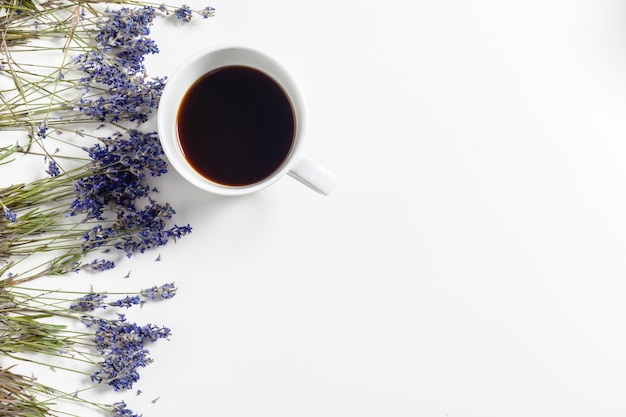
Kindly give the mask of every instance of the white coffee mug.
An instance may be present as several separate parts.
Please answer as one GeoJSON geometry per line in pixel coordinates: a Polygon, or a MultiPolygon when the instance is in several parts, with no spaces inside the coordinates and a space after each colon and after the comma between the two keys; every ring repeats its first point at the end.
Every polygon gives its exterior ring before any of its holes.
{"type": "Polygon", "coordinates": [[[232,196],[248,194],[262,189],[276,182],[287,174],[322,194],[327,195],[333,190],[337,181],[336,176],[302,153],[305,122],[305,110],[302,96],[296,82],[278,62],[267,55],[253,48],[242,46],[221,46],[203,50],[190,57],[170,76],[161,97],[158,110],[158,131],[164,152],[172,166],[186,179],[191,183],[202,189],[216,194],[232,196]],[[277,169],[267,177],[251,184],[241,185],[224,185],[202,176],[187,160],[179,139],[178,118],[178,111],[187,92],[196,82],[207,74],[219,69],[232,66],[249,67],[261,72],[268,76],[281,87],[291,104],[295,121],[294,136],[290,151],[277,169]]]}

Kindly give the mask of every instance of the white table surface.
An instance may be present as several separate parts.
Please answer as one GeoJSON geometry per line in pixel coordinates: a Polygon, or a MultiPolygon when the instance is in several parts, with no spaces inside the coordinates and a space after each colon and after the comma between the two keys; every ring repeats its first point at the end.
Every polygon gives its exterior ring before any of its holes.
{"type": "Polygon", "coordinates": [[[245,42],[278,58],[299,82],[308,104],[307,153],[338,175],[340,182],[332,196],[322,197],[289,177],[259,194],[238,198],[213,197],[189,185],[174,171],[158,182],[161,194],[177,209],[176,221],[193,225],[193,234],[158,251],[122,262],[114,272],[88,278],[96,287],[140,287],[174,280],[180,289],[176,298],[151,310],[149,319],[173,328],[173,338],[150,349],[156,361],[142,372],[142,398],[127,401],[145,416],[306,417],[427,416],[431,417],[622,416],[626,410],[626,25],[624,3],[616,0],[582,0],[314,1],[189,0],[191,7],[215,6],[216,16],[184,27],[157,21],[152,32],[162,52],[146,61],[151,75],[169,75],[185,57],[209,45],[245,42]],[[132,270],[130,281],[121,277],[132,270]]]}

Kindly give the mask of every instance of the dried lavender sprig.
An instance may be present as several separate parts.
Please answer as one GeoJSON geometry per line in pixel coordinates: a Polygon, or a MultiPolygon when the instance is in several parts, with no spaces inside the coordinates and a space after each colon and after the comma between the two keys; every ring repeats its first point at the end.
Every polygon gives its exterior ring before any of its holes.
{"type": "Polygon", "coordinates": [[[80,417],[59,409],[64,403],[80,404],[85,409],[113,417],[142,417],[130,410],[123,400],[112,404],[106,404],[87,399],[82,395],[91,388],[68,392],[64,392],[58,389],[41,383],[32,375],[27,376],[14,372],[15,365],[7,368],[0,367],[0,415],[4,417],[80,417]]]}
{"type": "MultiPolygon", "coordinates": [[[[6,236],[0,250],[0,260],[16,255],[24,256],[33,251],[68,251],[30,278],[47,274],[59,274],[74,270],[81,259],[67,243],[81,235],[85,241],[80,248],[84,253],[107,244],[123,251],[129,256],[187,234],[192,229],[187,225],[165,229],[163,219],[169,219],[174,212],[168,205],[158,206],[150,199],[152,206],[141,209],[133,206],[132,201],[148,196],[148,188],[134,172],[100,164],[92,175],[80,176],[94,168],[90,165],[82,172],[62,170],[56,160],[46,149],[45,141],[50,140],[49,130],[57,123],[76,122],[70,117],[49,119],[47,111],[67,110],[71,104],[91,118],[103,121],[145,121],[149,113],[156,105],[163,83],[162,79],[146,80],[143,58],[146,54],[157,52],[156,46],[147,38],[149,27],[156,12],[154,7],[150,6],[135,10],[124,7],[93,14],[99,18],[88,19],[75,11],[75,19],[49,19],[48,27],[57,31],[64,22],[72,21],[71,33],[73,42],[87,51],[71,62],[63,60],[85,75],[78,79],[70,80],[60,69],[57,75],[44,75],[43,79],[52,84],[53,98],[67,89],[60,84],[72,83],[81,87],[85,93],[75,104],[65,99],[45,104],[41,111],[31,102],[26,113],[31,119],[29,152],[33,153],[30,146],[34,143],[41,147],[48,158],[46,171],[52,178],[0,191],[0,196],[6,220],[0,227],[0,233],[6,236]],[[79,195],[74,200],[70,214],[85,214],[88,219],[98,219],[104,222],[87,229],[54,221],[62,209],[62,204],[74,191],[79,195]],[[103,213],[111,202],[116,216],[116,221],[104,221],[103,213]],[[37,126],[33,125],[33,115],[46,116],[37,126]],[[108,180],[112,174],[118,178],[117,182],[108,180]],[[95,40],[95,48],[89,44],[88,39],[95,40]],[[77,27],[84,31],[78,36],[77,27]],[[158,226],[147,230],[150,224],[158,226]],[[135,96],[128,91],[138,91],[135,96]],[[73,189],[68,188],[71,180],[73,189]],[[28,212],[20,212],[21,207],[28,212]]],[[[14,99],[25,99],[36,94],[39,83],[20,79],[20,75],[32,75],[16,64],[10,67],[19,94],[15,94],[14,99]]],[[[19,101],[8,101],[11,115],[20,116],[19,101]]],[[[0,270],[0,275],[16,264],[13,260],[0,270]]],[[[198,13],[205,17],[213,12],[210,7],[198,13]]],[[[69,14],[72,10],[65,1],[63,10],[69,14]]],[[[160,12],[170,13],[167,8],[159,7],[160,12]]],[[[186,5],[179,9],[190,12],[186,5]]],[[[69,42],[63,47],[67,54],[69,42]]],[[[106,151],[113,153],[108,144],[106,151]]],[[[108,264],[97,266],[102,269],[108,264]]],[[[165,170],[156,165],[156,169],[165,170]]]]}
{"type": "MultiPolygon", "coordinates": [[[[111,137],[101,138],[100,143],[85,149],[89,155],[89,163],[59,175],[31,182],[0,189],[0,205],[5,211],[5,217],[0,219],[0,260],[18,256],[28,256],[34,252],[67,251],[67,256],[61,258],[63,267],[59,268],[59,262],[51,263],[48,271],[52,275],[76,270],[82,257],[95,250],[108,247],[123,251],[129,257],[180,238],[191,232],[191,226],[167,225],[175,212],[169,204],[162,205],[150,198],[152,188],[147,185],[146,180],[166,173],[165,161],[161,159],[163,152],[156,134],[130,131],[126,135],[116,134],[111,137]],[[150,204],[141,208],[137,206],[136,201],[149,198],[150,204]],[[79,222],[68,221],[67,215],[82,218],[79,222]]],[[[102,270],[113,264],[93,265],[93,269],[102,270]]]]}
{"type": "MultiPolygon", "coordinates": [[[[170,328],[150,324],[140,325],[128,321],[122,313],[113,318],[106,318],[96,313],[105,309],[128,308],[148,302],[152,298],[143,296],[144,290],[140,291],[134,295],[130,294],[113,302],[106,302],[107,294],[90,291],[79,297],[77,292],[36,290],[22,287],[0,287],[0,345],[0,354],[11,357],[29,361],[34,361],[24,356],[17,357],[15,353],[26,353],[31,352],[50,357],[61,358],[68,362],[79,361],[96,367],[95,371],[85,373],[74,369],[71,365],[63,366],[56,364],[54,368],[84,374],[98,384],[105,383],[117,390],[130,389],[139,379],[139,369],[153,362],[145,345],[171,336],[170,328]],[[68,325],[72,322],[85,324],[87,330],[83,332],[71,330],[68,325]],[[67,324],[50,324],[46,319],[57,318],[67,324]]],[[[169,283],[157,288],[166,288],[168,293],[175,293],[175,286],[169,283]]],[[[40,359],[36,361],[40,364],[45,364],[40,359]]]]}
{"type": "MultiPolygon", "coordinates": [[[[124,85],[118,85],[112,96],[125,93],[136,92],[140,97],[144,94],[153,95],[158,99],[159,91],[151,80],[146,80],[143,68],[143,58],[145,54],[157,52],[155,48],[144,48],[154,43],[144,36],[149,33],[148,27],[151,23],[151,18],[136,21],[126,15],[127,24],[143,28],[125,39],[129,46],[124,47],[122,52],[112,54],[111,46],[106,44],[109,40],[103,36],[107,31],[107,22],[122,22],[122,16],[111,14],[109,18],[93,24],[89,27],[74,22],[72,27],[66,26],[61,31],[72,35],[69,42],[75,42],[82,54],[73,60],[68,59],[67,44],[56,47],[63,59],[49,72],[42,72],[41,66],[34,72],[28,71],[12,56],[19,51],[6,49],[5,56],[7,72],[13,80],[15,87],[11,96],[11,91],[3,91],[3,100],[9,117],[3,117],[0,112],[0,124],[10,125],[39,124],[52,112],[71,112],[62,119],[55,119],[62,123],[93,120],[96,115],[89,105],[90,100],[97,100],[99,96],[76,100],[62,93],[75,90],[79,86],[86,92],[90,86],[103,93],[112,94],[99,86],[103,78],[93,77],[95,71],[103,67],[117,70],[115,79],[126,80],[124,85]],[[91,75],[76,79],[66,78],[67,74],[73,71],[91,71],[91,75]],[[80,117],[81,112],[88,117],[80,117]],[[61,83],[67,87],[60,88],[61,83]]],[[[133,113],[129,112],[130,120],[137,120],[136,115],[145,113],[145,109],[138,109],[133,113]]],[[[62,18],[60,24],[71,25],[62,18]]],[[[47,47],[47,52],[54,51],[55,47],[47,47]]]]}
{"type": "Polygon", "coordinates": [[[5,101],[6,112],[0,111],[0,126],[35,125],[45,119],[45,111],[70,112],[61,120],[55,121],[54,124],[98,119],[116,121],[121,119],[143,121],[141,112],[131,111],[109,114],[111,110],[125,104],[117,99],[130,97],[142,106],[150,106],[158,97],[163,79],[146,79],[143,64],[145,55],[157,52],[156,44],[148,37],[153,18],[159,13],[173,16],[186,23],[194,13],[205,18],[213,15],[214,9],[210,7],[193,11],[186,5],[179,7],[137,2],[120,1],[122,8],[101,10],[82,6],[91,2],[58,1],[34,14],[23,13],[18,16],[12,13],[10,23],[4,29],[5,43],[12,30],[17,32],[17,37],[21,43],[26,39],[53,38],[59,34],[70,35],[69,39],[58,40],[57,45],[34,46],[6,49],[4,59],[0,64],[14,80],[15,89],[1,92],[10,98],[5,101]],[[86,96],[77,101],[69,100],[64,93],[71,90],[77,82],[88,89],[99,88],[99,82],[107,79],[85,77],[75,78],[67,76],[77,71],[88,70],[94,66],[110,71],[116,69],[117,79],[124,81],[112,94],[100,99],[86,96]],[[76,51],[82,54],[73,60],[63,59],[60,64],[43,73],[41,66],[32,71],[27,70],[11,56],[21,52],[30,52],[38,49],[48,51],[59,50],[66,57],[69,50],[76,51]],[[130,9],[126,5],[141,5],[141,9],[130,9]],[[88,117],[80,118],[81,111],[88,117]],[[27,30],[33,31],[30,38],[27,30]],[[59,88],[61,84],[68,86],[59,88]]]}

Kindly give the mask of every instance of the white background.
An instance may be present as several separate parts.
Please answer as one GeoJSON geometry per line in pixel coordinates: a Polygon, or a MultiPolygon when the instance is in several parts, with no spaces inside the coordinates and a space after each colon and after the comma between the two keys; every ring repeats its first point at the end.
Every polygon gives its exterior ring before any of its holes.
{"type": "Polygon", "coordinates": [[[191,7],[215,6],[216,17],[184,26],[157,21],[152,32],[162,51],[147,62],[151,75],[169,75],[185,57],[205,47],[230,42],[252,44],[280,60],[299,82],[308,104],[307,153],[338,175],[340,182],[332,196],[322,197],[289,177],[252,197],[232,198],[208,196],[171,171],[159,184],[162,195],[178,210],[177,221],[194,227],[192,235],[159,251],[162,261],[155,263],[156,252],[124,262],[108,283],[92,279],[97,286],[138,286],[175,280],[180,290],[176,298],[150,311],[154,321],[171,326],[175,337],[151,349],[157,362],[145,369],[141,383],[144,398],[128,401],[146,416],[326,416],[333,417],[404,416],[454,417],[549,416],[624,416],[626,404],[626,6],[619,0],[424,0],[358,1],[214,0],[210,3],[189,0],[191,7]],[[132,281],[120,279],[130,269],[132,281]]]}

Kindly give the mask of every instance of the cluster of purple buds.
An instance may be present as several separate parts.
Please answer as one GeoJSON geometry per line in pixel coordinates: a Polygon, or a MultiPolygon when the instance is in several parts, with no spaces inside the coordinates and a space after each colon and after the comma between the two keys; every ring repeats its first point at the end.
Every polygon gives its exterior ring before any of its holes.
{"type": "Polygon", "coordinates": [[[104,305],[104,301],[107,297],[107,295],[98,293],[89,293],[84,296],[77,299],[74,304],[70,305],[70,309],[74,311],[83,312],[90,312],[95,310],[98,308],[106,308],[106,305],[104,305]]]}
{"type": "Polygon", "coordinates": [[[168,228],[166,221],[170,219],[175,212],[169,204],[161,205],[153,201],[151,205],[147,206],[142,210],[129,207],[117,210],[117,219],[111,227],[96,226],[84,234],[83,250],[88,251],[106,244],[112,245],[117,249],[123,251],[128,258],[137,253],[143,253],[149,249],[165,245],[171,240],[176,240],[190,233],[192,229],[189,225],[183,226],[174,225],[168,228]]]}
{"type": "Polygon", "coordinates": [[[76,102],[76,108],[91,118],[102,121],[116,122],[122,120],[145,122],[153,109],[157,107],[160,96],[165,83],[165,78],[147,79],[144,61],[146,55],[158,53],[158,48],[155,42],[148,37],[156,9],[150,6],[141,8],[124,8],[104,11],[108,18],[98,23],[99,32],[96,38],[97,45],[94,50],[80,55],[74,60],[75,67],[86,74],[80,81],[80,85],[84,92],[83,96],[76,102]]]}
{"type": "Polygon", "coordinates": [[[14,223],[17,222],[17,214],[9,208],[5,206],[3,206],[4,214],[5,219],[14,223]]]}
{"type": "Polygon", "coordinates": [[[192,11],[190,7],[186,5],[182,5],[180,8],[176,9],[175,14],[178,19],[183,21],[184,22],[188,22],[191,20],[192,16],[192,11]]]}
{"type": "Polygon", "coordinates": [[[60,169],[57,164],[52,158],[48,162],[48,168],[46,171],[47,174],[53,177],[59,176],[61,172],[60,169]]]}
{"type": "Polygon", "coordinates": [[[125,298],[114,301],[115,302],[108,303],[108,305],[114,307],[118,307],[129,308],[135,305],[139,305],[144,303],[143,302],[138,294],[134,296],[126,296],[125,298]]]}
{"type": "Polygon", "coordinates": [[[142,326],[127,321],[124,315],[119,314],[117,319],[111,320],[87,316],[83,317],[83,323],[89,328],[95,329],[94,343],[97,351],[104,358],[98,365],[98,369],[91,375],[92,382],[105,383],[113,387],[116,391],[130,389],[140,378],[138,370],[153,362],[144,344],[168,337],[172,334],[169,328],[149,324],[142,326]]]}
{"type": "Polygon", "coordinates": [[[135,413],[127,407],[126,403],[123,401],[113,404],[111,411],[111,417],[140,417],[142,416],[135,413]]]}
{"type": "Polygon", "coordinates": [[[155,299],[160,298],[165,299],[169,299],[175,296],[177,289],[173,283],[167,283],[160,286],[154,286],[150,288],[142,290],[140,293],[142,296],[151,299],[155,299]]]}
{"type": "Polygon", "coordinates": [[[128,208],[133,206],[135,200],[149,195],[150,187],[143,181],[146,176],[159,176],[167,171],[167,163],[161,158],[163,152],[156,133],[144,133],[134,130],[130,130],[127,137],[119,133],[110,138],[102,138],[98,144],[86,149],[91,159],[89,166],[89,176],[80,179],[75,182],[76,198],[71,206],[70,215],[86,214],[88,219],[102,219],[103,211],[112,205],[116,208],[128,208]]]}
{"type": "Polygon", "coordinates": [[[120,237],[115,245],[116,249],[124,251],[129,258],[136,253],[143,253],[149,249],[165,245],[171,240],[176,240],[190,233],[192,228],[188,225],[184,226],[175,225],[170,228],[166,227],[166,220],[169,220],[175,212],[169,204],[161,205],[153,201],[151,206],[147,206],[142,210],[133,210],[129,209],[118,213],[118,218],[115,226],[123,233],[119,233],[120,237]]]}
{"type": "Polygon", "coordinates": [[[143,74],[145,70],[143,65],[144,55],[158,53],[158,48],[155,42],[149,38],[151,25],[155,15],[155,8],[148,6],[141,8],[123,8],[116,10],[108,10],[104,13],[109,17],[98,25],[100,31],[96,38],[100,51],[114,54],[122,65],[131,73],[143,74]]]}
{"type": "Polygon", "coordinates": [[[87,270],[96,271],[103,271],[115,268],[115,264],[113,261],[104,259],[96,259],[88,263],[82,264],[77,270],[83,269],[87,270]]]}
{"type": "Polygon", "coordinates": [[[93,119],[109,122],[117,122],[123,120],[134,121],[142,123],[148,120],[150,114],[157,106],[165,84],[166,77],[149,79],[142,74],[143,59],[139,60],[139,55],[120,61],[114,61],[102,51],[93,51],[79,56],[75,61],[76,68],[88,74],[81,79],[81,85],[84,91],[83,95],[76,103],[76,109],[93,119]],[[89,93],[96,87],[95,94],[89,93]]]}

